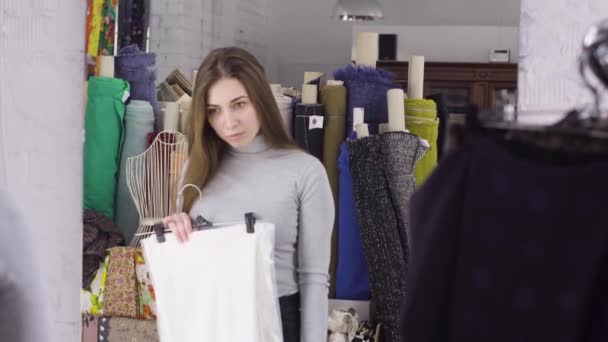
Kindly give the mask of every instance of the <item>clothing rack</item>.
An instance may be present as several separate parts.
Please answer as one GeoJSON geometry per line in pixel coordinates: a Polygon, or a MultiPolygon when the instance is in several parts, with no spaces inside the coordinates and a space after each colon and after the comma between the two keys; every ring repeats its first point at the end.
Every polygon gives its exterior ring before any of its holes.
{"type": "MultiPolygon", "coordinates": [[[[240,222],[222,223],[213,223],[202,216],[199,216],[192,221],[192,230],[198,231],[219,228],[227,226],[231,226],[240,222]]],[[[244,214],[244,221],[246,225],[246,231],[249,235],[255,232],[254,226],[256,222],[255,213],[249,212],[244,214]]],[[[165,227],[163,223],[156,223],[153,227],[158,242],[161,243],[166,241],[165,236],[165,227]]]]}

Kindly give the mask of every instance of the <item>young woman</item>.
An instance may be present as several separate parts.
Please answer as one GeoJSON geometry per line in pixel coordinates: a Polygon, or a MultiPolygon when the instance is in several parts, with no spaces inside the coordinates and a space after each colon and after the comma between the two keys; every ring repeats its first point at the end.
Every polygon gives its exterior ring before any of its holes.
{"type": "Polygon", "coordinates": [[[283,329],[284,341],[320,342],[326,340],[327,326],[330,243],[334,217],[334,209],[331,191],[325,169],[315,157],[297,149],[284,130],[281,117],[262,66],[251,54],[240,48],[231,47],[214,50],[205,59],[199,69],[193,98],[192,133],[189,138],[190,154],[182,184],[197,184],[203,192],[200,198],[195,190],[187,188],[184,192],[184,212],[164,219],[165,226],[173,231],[179,241],[185,242],[192,231],[190,217],[202,215],[213,222],[227,222],[242,221],[244,212],[254,212],[258,218],[276,224],[275,251],[276,276],[283,329]]]}

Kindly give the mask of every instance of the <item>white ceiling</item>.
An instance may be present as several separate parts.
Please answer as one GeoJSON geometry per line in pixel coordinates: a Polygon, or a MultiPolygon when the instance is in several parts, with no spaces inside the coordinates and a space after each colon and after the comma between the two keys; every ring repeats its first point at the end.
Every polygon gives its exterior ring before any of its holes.
{"type": "MultiPolygon", "coordinates": [[[[375,23],[382,25],[450,25],[467,25],[476,26],[480,25],[501,26],[519,26],[520,0],[378,0],[383,10],[385,18],[375,23]]],[[[288,17],[308,17],[329,16],[337,0],[272,0],[273,14],[288,17]]]]}

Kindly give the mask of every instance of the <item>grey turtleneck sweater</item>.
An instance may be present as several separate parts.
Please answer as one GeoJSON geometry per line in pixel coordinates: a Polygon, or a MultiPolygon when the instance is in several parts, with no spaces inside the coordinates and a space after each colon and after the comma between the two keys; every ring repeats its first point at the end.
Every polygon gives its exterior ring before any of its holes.
{"type": "Polygon", "coordinates": [[[275,248],[275,261],[278,295],[283,296],[300,293],[301,299],[301,342],[317,342],[326,340],[327,329],[329,266],[331,237],[335,215],[332,195],[325,169],[318,159],[300,150],[286,150],[270,149],[261,135],[244,148],[229,149],[221,163],[218,171],[203,190],[201,198],[195,202],[190,213],[192,217],[202,215],[213,223],[242,221],[245,212],[254,212],[260,220],[274,223],[276,227],[275,248]]]}

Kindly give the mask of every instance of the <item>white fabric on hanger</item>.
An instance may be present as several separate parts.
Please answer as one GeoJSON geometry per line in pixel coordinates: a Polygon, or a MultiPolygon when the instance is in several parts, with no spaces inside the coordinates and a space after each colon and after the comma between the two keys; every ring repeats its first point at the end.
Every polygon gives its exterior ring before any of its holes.
{"type": "Polygon", "coordinates": [[[161,342],[194,342],[205,341],[228,342],[239,341],[262,342],[283,342],[282,331],[274,270],[274,258],[273,254],[275,226],[268,223],[255,223],[255,233],[246,233],[246,225],[242,224],[194,232],[187,243],[180,244],[172,234],[166,234],[166,241],[160,244],[154,235],[142,241],[142,245],[156,295],[158,329],[161,342]]]}

